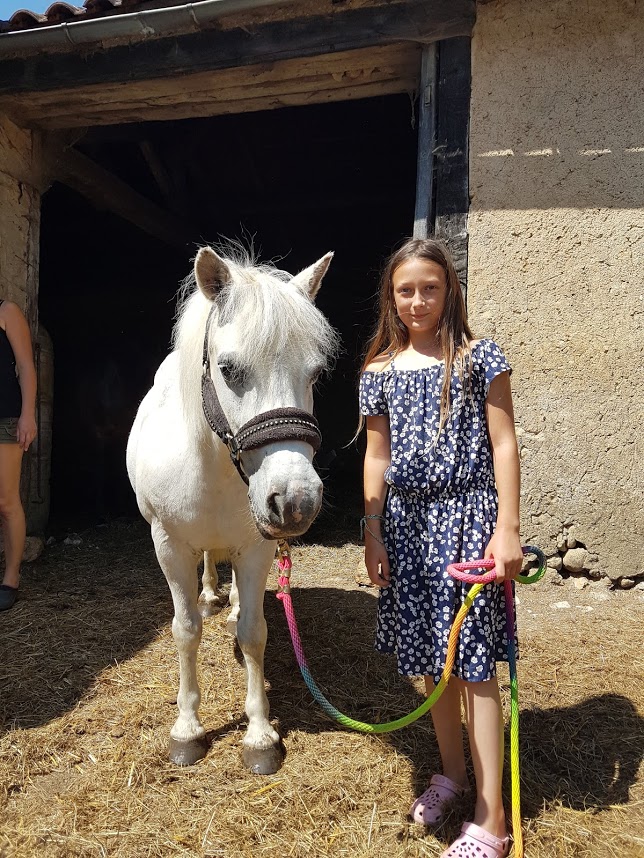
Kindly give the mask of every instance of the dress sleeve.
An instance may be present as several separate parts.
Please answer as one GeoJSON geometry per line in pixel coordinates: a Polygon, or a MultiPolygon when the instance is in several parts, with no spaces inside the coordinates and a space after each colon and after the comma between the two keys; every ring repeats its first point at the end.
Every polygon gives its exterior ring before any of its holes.
{"type": "Polygon", "coordinates": [[[487,340],[482,343],[483,347],[483,366],[485,381],[485,396],[487,397],[490,385],[494,378],[504,372],[512,373],[512,369],[508,360],[500,347],[493,340],[487,340]]]}
{"type": "Polygon", "coordinates": [[[384,384],[386,373],[382,372],[365,372],[361,375],[359,389],[359,403],[360,413],[365,416],[379,416],[388,414],[388,407],[385,393],[384,384]]]}

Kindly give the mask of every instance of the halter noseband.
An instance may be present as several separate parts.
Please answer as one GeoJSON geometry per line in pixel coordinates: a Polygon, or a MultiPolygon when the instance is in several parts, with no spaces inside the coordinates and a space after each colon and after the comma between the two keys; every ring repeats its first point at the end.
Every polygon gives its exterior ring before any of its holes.
{"type": "Polygon", "coordinates": [[[209,314],[204,337],[201,386],[202,390],[202,404],[205,417],[211,429],[227,446],[233,463],[244,482],[248,486],[249,480],[240,461],[242,452],[262,447],[271,443],[290,440],[304,441],[312,446],[315,452],[320,448],[321,436],[319,425],[315,417],[308,412],[297,408],[287,407],[270,410],[255,416],[245,423],[235,435],[232,430],[220,403],[210,372],[210,362],[208,350],[209,331],[214,308],[214,304],[209,314]]]}

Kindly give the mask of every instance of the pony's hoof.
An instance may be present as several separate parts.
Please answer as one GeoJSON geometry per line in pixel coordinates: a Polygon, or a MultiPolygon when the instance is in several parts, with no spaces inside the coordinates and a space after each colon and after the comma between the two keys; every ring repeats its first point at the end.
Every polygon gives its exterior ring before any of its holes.
{"type": "Polygon", "coordinates": [[[179,766],[189,766],[194,764],[205,757],[208,749],[208,743],[205,735],[203,738],[182,741],[170,737],[169,746],[169,757],[170,761],[179,766]]]}
{"type": "Polygon", "coordinates": [[[281,767],[285,756],[283,747],[280,743],[265,749],[257,749],[244,746],[242,752],[242,759],[244,764],[253,774],[264,775],[268,775],[276,773],[281,767]]]}
{"type": "Polygon", "coordinates": [[[225,605],[224,601],[218,597],[214,600],[207,601],[204,599],[199,598],[198,605],[198,609],[201,616],[205,619],[215,616],[221,612],[225,605]]]}

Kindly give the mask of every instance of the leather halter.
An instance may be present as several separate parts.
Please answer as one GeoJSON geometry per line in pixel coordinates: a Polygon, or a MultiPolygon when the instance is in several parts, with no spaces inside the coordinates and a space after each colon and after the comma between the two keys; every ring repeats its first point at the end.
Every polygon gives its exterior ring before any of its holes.
{"type": "Polygon", "coordinates": [[[202,390],[202,404],[205,417],[211,429],[227,446],[233,463],[245,484],[249,485],[249,479],[242,466],[241,457],[242,452],[258,448],[272,443],[290,440],[304,441],[313,447],[314,452],[320,448],[321,434],[318,422],[315,417],[308,412],[297,408],[287,407],[270,410],[255,416],[245,423],[235,435],[232,430],[218,398],[210,373],[210,361],[208,349],[209,331],[214,308],[214,304],[209,314],[204,337],[201,386],[202,390]]]}

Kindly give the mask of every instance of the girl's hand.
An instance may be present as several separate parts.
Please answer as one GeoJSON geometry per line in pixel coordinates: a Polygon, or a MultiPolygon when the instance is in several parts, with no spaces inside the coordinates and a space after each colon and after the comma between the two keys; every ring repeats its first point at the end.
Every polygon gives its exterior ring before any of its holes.
{"type": "Polygon", "coordinates": [[[390,565],[385,546],[379,542],[369,533],[365,531],[365,564],[369,578],[374,585],[382,588],[390,586],[390,565]]]}
{"type": "Polygon", "coordinates": [[[27,452],[37,433],[36,423],[33,417],[21,415],[17,424],[17,438],[18,444],[24,452],[27,452]]]}
{"type": "Polygon", "coordinates": [[[501,583],[507,580],[513,580],[520,574],[523,560],[523,553],[518,530],[512,529],[497,528],[485,550],[485,559],[493,558],[495,562],[496,582],[501,583]]]}

